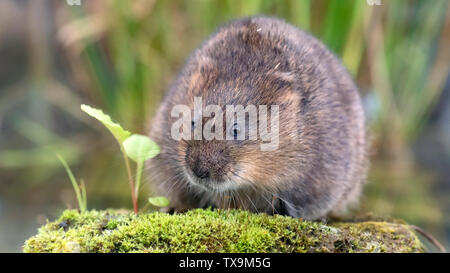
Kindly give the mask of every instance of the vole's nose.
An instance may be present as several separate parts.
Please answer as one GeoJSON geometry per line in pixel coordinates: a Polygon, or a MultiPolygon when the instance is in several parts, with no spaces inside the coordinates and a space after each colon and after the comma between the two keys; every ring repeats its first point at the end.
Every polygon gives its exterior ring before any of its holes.
{"type": "Polygon", "coordinates": [[[202,179],[209,178],[210,174],[209,170],[207,168],[200,166],[198,165],[200,164],[196,164],[192,169],[193,172],[197,177],[202,179]]]}
{"type": "Polygon", "coordinates": [[[210,142],[197,142],[187,147],[186,154],[185,158],[187,167],[189,167],[194,175],[201,179],[205,179],[210,178],[216,181],[220,181],[226,173],[226,168],[229,161],[228,157],[228,153],[223,149],[220,143],[210,142]]]}

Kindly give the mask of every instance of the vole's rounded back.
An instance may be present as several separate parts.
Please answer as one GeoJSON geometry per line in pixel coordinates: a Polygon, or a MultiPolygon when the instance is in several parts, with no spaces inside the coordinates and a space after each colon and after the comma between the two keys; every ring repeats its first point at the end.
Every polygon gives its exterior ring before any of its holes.
{"type": "MultiPolygon", "coordinates": [[[[316,219],[345,209],[348,205],[357,201],[365,178],[366,148],[365,120],[360,95],[350,76],[336,57],[320,42],[308,34],[278,19],[265,17],[252,17],[231,22],[221,28],[207,40],[191,56],[166,95],[154,119],[150,135],[161,147],[161,153],[149,163],[150,173],[156,190],[161,194],[168,196],[174,209],[178,211],[198,207],[240,208],[258,212],[279,213],[307,219],[316,219]],[[171,134],[173,126],[177,119],[171,112],[176,105],[184,105],[194,110],[196,96],[201,99],[203,107],[214,104],[226,111],[225,105],[268,106],[269,124],[274,126],[276,120],[270,117],[271,109],[279,109],[279,123],[277,144],[275,149],[263,151],[260,146],[268,139],[250,139],[248,134],[251,121],[243,129],[234,124],[230,127],[223,126],[224,135],[234,134],[234,138],[222,140],[190,139],[175,140],[171,134]],[[238,134],[244,134],[244,139],[237,139],[238,134]]],[[[192,130],[205,125],[210,118],[204,116],[198,117],[192,112],[192,130]]],[[[262,117],[258,115],[258,119],[254,125],[260,126],[262,117]]]]}

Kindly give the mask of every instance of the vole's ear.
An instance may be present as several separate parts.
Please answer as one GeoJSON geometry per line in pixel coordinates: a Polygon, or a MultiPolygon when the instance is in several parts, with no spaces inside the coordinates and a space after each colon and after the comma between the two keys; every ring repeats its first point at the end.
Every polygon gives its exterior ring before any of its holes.
{"type": "Polygon", "coordinates": [[[292,72],[283,71],[275,69],[269,72],[269,77],[273,85],[275,85],[278,90],[276,100],[282,105],[298,105],[300,98],[299,94],[295,91],[296,75],[292,72]]]}
{"type": "Polygon", "coordinates": [[[267,77],[267,78],[273,82],[276,81],[274,82],[284,83],[284,85],[291,86],[296,82],[296,73],[292,72],[290,67],[288,63],[278,62],[275,66],[271,67],[269,67],[267,73],[266,71],[267,77]]]}
{"type": "Polygon", "coordinates": [[[276,71],[272,72],[272,77],[276,80],[282,81],[283,82],[287,85],[291,85],[290,86],[295,82],[295,75],[291,72],[276,71]]]}
{"type": "Polygon", "coordinates": [[[277,90],[291,89],[295,88],[296,79],[295,78],[295,74],[291,72],[280,70],[276,68],[269,70],[266,75],[266,81],[268,81],[272,87],[273,88],[277,90]]]}

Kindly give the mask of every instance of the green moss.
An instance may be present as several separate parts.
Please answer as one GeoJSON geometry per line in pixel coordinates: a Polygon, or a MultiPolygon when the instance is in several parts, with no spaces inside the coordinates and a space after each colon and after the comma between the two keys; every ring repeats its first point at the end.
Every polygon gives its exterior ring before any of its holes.
{"type": "Polygon", "coordinates": [[[317,222],[310,222],[283,216],[272,216],[236,210],[206,210],[196,209],[186,213],[173,215],[157,212],[135,215],[128,212],[111,210],[80,213],[68,209],[57,221],[48,223],[39,229],[38,234],[25,242],[24,252],[423,252],[423,247],[413,232],[407,225],[396,223],[380,222],[338,223],[327,225],[317,222]]]}

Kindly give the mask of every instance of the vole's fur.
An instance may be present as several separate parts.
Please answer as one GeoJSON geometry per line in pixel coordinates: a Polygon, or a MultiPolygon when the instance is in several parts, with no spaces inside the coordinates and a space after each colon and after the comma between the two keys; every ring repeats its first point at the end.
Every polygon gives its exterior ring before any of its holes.
{"type": "Polygon", "coordinates": [[[366,137],[364,113],[358,91],[350,76],[337,58],[320,42],[308,34],[278,19],[265,17],[252,17],[231,22],[221,28],[207,40],[191,56],[166,95],[153,121],[150,136],[161,146],[161,153],[148,164],[157,192],[170,198],[172,208],[178,211],[199,207],[240,208],[257,212],[278,213],[309,219],[323,218],[332,213],[339,213],[358,200],[365,177],[366,161],[366,137]],[[173,140],[171,136],[171,126],[175,119],[171,117],[171,109],[178,104],[184,104],[193,109],[194,96],[202,96],[204,106],[209,104],[226,105],[279,105],[280,119],[279,148],[274,151],[260,151],[259,141],[209,140],[173,140]],[[195,176],[199,168],[209,174],[206,180],[195,176]]]}

